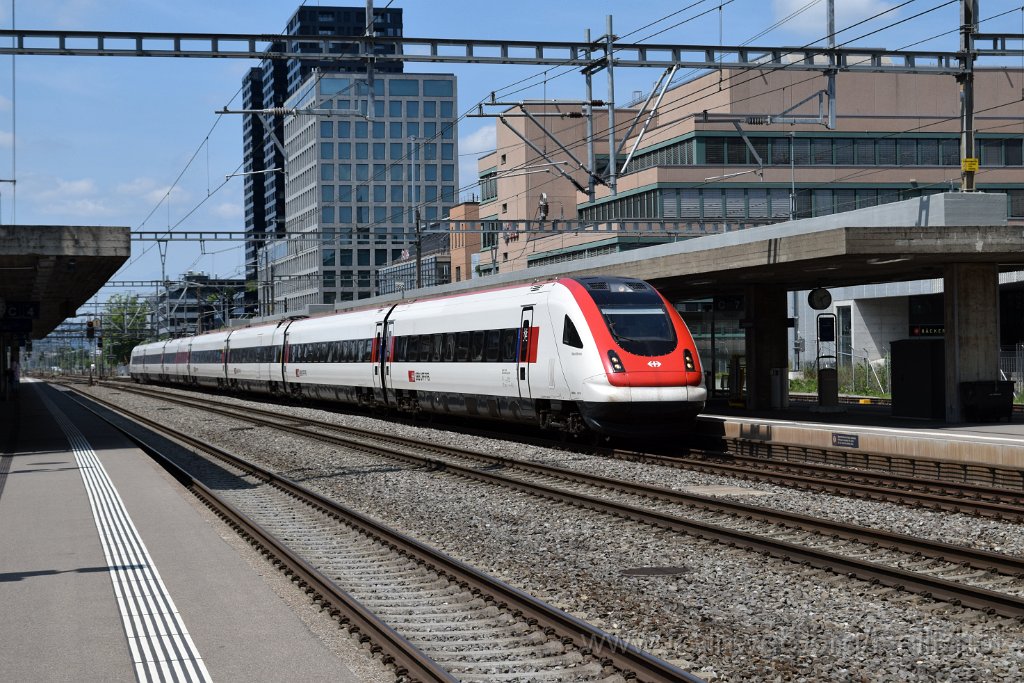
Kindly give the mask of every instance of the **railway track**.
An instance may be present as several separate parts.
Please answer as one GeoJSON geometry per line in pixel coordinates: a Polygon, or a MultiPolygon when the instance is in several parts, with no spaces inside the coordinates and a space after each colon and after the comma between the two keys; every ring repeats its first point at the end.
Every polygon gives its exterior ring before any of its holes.
{"type": "MultiPolygon", "coordinates": [[[[310,420],[287,417],[252,408],[232,408],[220,402],[131,389],[176,404],[275,429],[423,467],[441,469],[452,475],[504,486],[563,503],[583,507],[782,558],[945,601],[1011,617],[1024,618],[1024,559],[786,512],[586,474],[577,471],[526,462],[310,420]]],[[[1024,513],[1018,506],[1013,514],[1024,513]]]]}
{"type": "Polygon", "coordinates": [[[165,461],[175,476],[243,534],[308,593],[312,599],[360,637],[407,681],[482,681],[505,680],[556,681],[697,681],[701,680],[539,600],[328,499],[230,453],[102,399],[73,389],[84,398],[80,403],[105,419],[89,402],[97,403],[187,446],[192,454],[168,453],[130,433],[129,437],[165,461]]]}
{"type": "Polygon", "coordinates": [[[634,462],[654,464],[752,481],[766,482],[806,490],[817,491],[883,502],[889,502],[957,513],[971,514],[1009,521],[1024,521],[1024,492],[971,484],[801,462],[779,461],[708,450],[691,449],[689,457],[669,456],[628,450],[616,449],[606,453],[612,457],[634,462]]]}
{"type": "MultiPolygon", "coordinates": [[[[689,449],[690,456],[666,455],[618,448],[608,449],[603,448],[598,451],[603,456],[634,462],[653,464],[751,481],[765,482],[800,489],[956,513],[972,514],[1002,520],[1024,522],[1024,492],[988,486],[856,469],[813,463],[770,460],[709,449],[689,449]]],[[[135,392],[170,401],[203,400],[193,395],[187,397],[153,388],[116,384],[118,390],[135,392]]],[[[556,449],[566,447],[563,443],[542,438],[516,437],[526,442],[556,449]]],[[[272,420],[280,417],[275,411],[250,408],[245,411],[272,420]]],[[[331,423],[319,422],[318,426],[339,431],[344,428],[331,423]]],[[[485,437],[493,433],[478,428],[471,431],[485,437]]],[[[213,406],[224,406],[223,410],[233,410],[226,404],[214,401],[213,406]]]]}

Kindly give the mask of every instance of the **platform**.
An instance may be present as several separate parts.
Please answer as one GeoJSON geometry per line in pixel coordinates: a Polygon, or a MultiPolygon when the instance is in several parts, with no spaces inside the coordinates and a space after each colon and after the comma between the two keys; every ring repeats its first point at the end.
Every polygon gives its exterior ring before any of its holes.
{"type": "Polygon", "coordinates": [[[28,381],[20,385],[15,399],[5,404],[0,420],[0,614],[0,681],[129,681],[136,680],[219,681],[286,680],[350,682],[360,680],[316,636],[248,562],[222,538],[218,522],[205,518],[191,497],[148,456],[61,391],[44,383],[28,381]]]}
{"type": "Polygon", "coordinates": [[[937,421],[892,417],[889,406],[844,404],[836,412],[817,412],[811,403],[793,403],[785,410],[755,411],[732,407],[726,401],[711,401],[702,416],[701,431],[709,434],[814,448],[841,450],[858,450],[871,453],[1016,468],[1024,468],[1024,417],[1016,412],[1010,422],[964,423],[952,425],[937,421]]]}

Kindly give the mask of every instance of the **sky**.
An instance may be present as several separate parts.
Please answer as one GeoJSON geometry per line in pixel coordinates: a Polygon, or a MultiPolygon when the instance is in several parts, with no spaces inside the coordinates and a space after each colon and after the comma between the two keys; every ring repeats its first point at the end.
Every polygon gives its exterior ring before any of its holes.
{"type": "MultiPolygon", "coordinates": [[[[133,230],[244,230],[242,178],[224,179],[242,164],[241,116],[215,114],[222,107],[241,108],[241,77],[257,60],[54,56],[0,56],[0,180],[16,179],[16,185],[0,182],[0,219],[2,223],[130,226],[133,230]]],[[[403,8],[405,36],[521,40],[582,40],[586,28],[595,38],[606,33],[606,16],[613,16],[613,32],[628,42],[688,44],[742,44],[790,46],[825,43],[825,0],[706,0],[629,2],[605,0],[519,0],[510,4],[473,0],[392,0],[389,6],[403,8]]],[[[263,0],[0,0],[0,28],[202,33],[280,34],[300,1],[263,0]]],[[[958,43],[959,3],[942,0],[839,0],[836,4],[837,43],[893,49],[956,50],[958,43]],[[879,13],[884,15],[849,28],[879,13]]],[[[563,68],[408,63],[407,72],[454,72],[458,77],[459,113],[466,113],[496,90],[500,99],[583,98],[585,82],[578,72],[563,68]]],[[[241,277],[244,273],[242,244],[169,242],[165,260],[169,280],[192,270],[218,277],[241,277]]],[[[476,158],[494,147],[494,119],[467,118],[459,122],[460,182],[466,196],[475,191],[476,158]]],[[[1022,0],[981,0],[981,19],[1007,13],[982,24],[982,32],[1024,33],[1022,0]]],[[[155,243],[132,241],[132,257],[112,280],[159,280],[161,262],[155,243]]],[[[648,91],[661,73],[657,69],[616,68],[617,102],[627,101],[635,91],[648,91]]],[[[153,291],[107,287],[94,300],[103,301],[112,294],[149,293],[153,291]]],[[[606,98],[606,76],[599,74],[594,83],[595,97],[606,98]]],[[[319,3],[311,0],[303,4],[365,6],[361,1],[319,3]]]]}

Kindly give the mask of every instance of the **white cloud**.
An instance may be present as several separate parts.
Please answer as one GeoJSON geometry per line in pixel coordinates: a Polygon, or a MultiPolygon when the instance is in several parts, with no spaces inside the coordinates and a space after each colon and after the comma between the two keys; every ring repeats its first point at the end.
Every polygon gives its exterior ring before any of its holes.
{"type": "MultiPolygon", "coordinates": [[[[168,194],[169,187],[151,178],[142,177],[118,184],[115,188],[115,192],[130,200],[139,201],[144,204],[154,206],[165,201],[168,194]]],[[[172,204],[172,215],[174,206],[182,202],[189,202],[192,195],[179,186],[175,186],[170,192],[170,200],[172,204]]]]}
{"type": "Polygon", "coordinates": [[[13,143],[13,134],[8,131],[0,131],[0,148],[11,148],[13,143]]]}
{"type": "Polygon", "coordinates": [[[228,221],[240,222],[243,217],[243,208],[241,204],[237,202],[222,202],[212,207],[211,214],[216,217],[223,220],[228,221]]]}
{"type": "MultiPolygon", "coordinates": [[[[799,35],[807,40],[824,39],[827,35],[826,4],[823,0],[787,22],[780,29],[799,35]]],[[[876,0],[844,0],[835,3],[835,26],[837,31],[893,7],[893,3],[876,0]]],[[[774,20],[780,20],[808,4],[808,0],[773,0],[774,20]]],[[[858,36],[860,32],[855,29],[837,36],[837,44],[858,36]]],[[[895,11],[878,20],[888,18],[890,22],[896,16],[895,11]]]]}
{"type": "Polygon", "coordinates": [[[97,192],[97,186],[95,180],[88,178],[68,180],[58,178],[47,184],[44,189],[38,189],[31,193],[32,198],[38,201],[54,201],[59,202],[78,201],[97,192]]]}
{"type": "Polygon", "coordinates": [[[490,121],[477,130],[464,136],[460,136],[459,143],[460,153],[465,154],[475,154],[480,155],[486,152],[494,150],[496,146],[496,130],[494,121],[490,121]]]}

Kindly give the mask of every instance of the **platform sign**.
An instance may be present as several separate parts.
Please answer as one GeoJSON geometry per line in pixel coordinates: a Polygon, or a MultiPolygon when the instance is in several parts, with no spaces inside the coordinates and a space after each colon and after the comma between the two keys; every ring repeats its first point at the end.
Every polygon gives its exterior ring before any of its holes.
{"type": "Polygon", "coordinates": [[[744,297],[741,295],[718,295],[713,298],[714,310],[721,312],[742,312],[744,309],[744,297]]]}
{"type": "Polygon", "coordinates": [[[859,434],[832,433],[832,445],[836,447],[845,448],[859,448],[859,434]]]}
{"type": "Polygon", "coordinates": [[[961,165],[962,171],[967,172],[976,172],[980,169],[979,158],[963,158],[961,161],[961,165]]]}
{"type": "Polygon", "coordinates": [[[40,305],[38,301],[7,301],[0,314],[0,319],[7,320],[21,320],[38,319],[40,312],[40,305]]]}
{"type": "Polygon", "coordinates": [[[32,329],[32,321],[29,319],[6,319],[0,318],[0,333],[9,333],[23,335],[27,335],[31,333],[32,329]]]}

